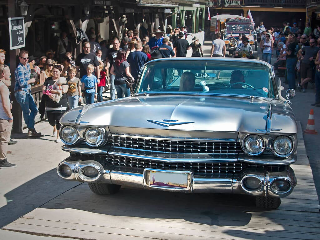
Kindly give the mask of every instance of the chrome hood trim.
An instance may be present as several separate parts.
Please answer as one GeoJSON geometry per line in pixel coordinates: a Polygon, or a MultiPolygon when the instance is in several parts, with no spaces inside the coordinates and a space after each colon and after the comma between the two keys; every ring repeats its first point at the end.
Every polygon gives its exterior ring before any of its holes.
{"type": "Polygon", "coordinates": [[[200,96],[178,95],[164,95],[156,96],[139,96],[112,101],[94,104],[84,108],[83,111],[78,109],[72,110],[64,115],[61,119],[61,124],[66,125],[75,124],[74,118],[78,124],[92,126],[112,126],[134,128],[157,129],[187,131],[228,132],[240,132],[261,133],[265,132],[290,133],[296,133],[297,130],[292,111],[289,105],[281,101],[273,100],[268,101],[256,98],[246,98],[218,96],[200,96]],[[287,115],[283,115],[284,111],[287,115]]]}

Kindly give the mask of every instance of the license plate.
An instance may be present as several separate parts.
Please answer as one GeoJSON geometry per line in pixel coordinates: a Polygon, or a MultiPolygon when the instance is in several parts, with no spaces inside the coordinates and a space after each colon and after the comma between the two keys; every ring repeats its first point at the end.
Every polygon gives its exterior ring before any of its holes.
{"type": "Polygon", "coordinates": [[[172,171],[153,169],[145,169],[144,176],[146,185],[152,188],[158,188],[176,190],[190,190],[192,181],[192,173],[187,171],[172,171]]]}

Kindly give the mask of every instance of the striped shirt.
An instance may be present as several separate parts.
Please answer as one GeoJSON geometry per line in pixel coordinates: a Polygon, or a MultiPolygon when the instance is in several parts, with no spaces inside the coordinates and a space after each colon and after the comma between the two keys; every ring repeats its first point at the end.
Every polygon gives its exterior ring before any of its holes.
{"type": "Polygon", "coordinates": [[[22,90],[28,92],[31,90],[31,85],[27,83],[30,79],[31,71],[29,63],[28,62],[25,66],[20,63],[19,63],[15,71],[15,84],[14,91],[22,90]]]}

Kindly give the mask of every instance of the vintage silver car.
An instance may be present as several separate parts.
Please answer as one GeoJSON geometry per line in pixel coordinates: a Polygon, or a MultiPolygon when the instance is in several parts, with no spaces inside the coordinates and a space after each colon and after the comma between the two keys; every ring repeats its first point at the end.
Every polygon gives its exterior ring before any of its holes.
{"type": "Polygon", "coordinates": [[[79,107],[65,113],[61,119],[62,127],[60,135],[64,144],[63,149],[71,155],[57,166],[58,175],[64,179],[88,182],[90,189],[97,194],[112,194],[118,192],[121,185],[172,191],[247,194],[256,198],[256,206],[275,210],[281,203],[280,198],[290,194],[296,184],[296,178],[290,165],[297,160],[297,125],[288,99],[295,93],[289,90],[286,99],[281,96],[281,84],[275,77],[272,66],[262,61],[245,59],[213,58],[170,58],[151,61],[144,66],[133,96],[79,107]]]}

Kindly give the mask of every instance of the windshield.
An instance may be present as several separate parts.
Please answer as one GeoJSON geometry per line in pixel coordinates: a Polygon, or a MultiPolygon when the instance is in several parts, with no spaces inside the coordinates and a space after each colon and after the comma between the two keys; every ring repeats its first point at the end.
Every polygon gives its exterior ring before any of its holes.
{"type": "Polygon", "coordinates": [[[274,93],[273,86],[271,83],[269,69],[267,66],[257,63],[251,62],[215,60],[168,60],[162,61],[155,61],[146,65],[143,71],[136,90],[137,93],[160,93],[165,92],[172,93],[176,92],[180,93],[195,94],[232,94],[274,98],[274,93]]]}

